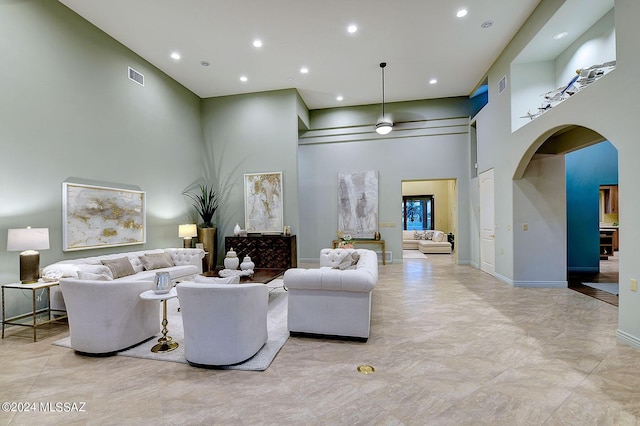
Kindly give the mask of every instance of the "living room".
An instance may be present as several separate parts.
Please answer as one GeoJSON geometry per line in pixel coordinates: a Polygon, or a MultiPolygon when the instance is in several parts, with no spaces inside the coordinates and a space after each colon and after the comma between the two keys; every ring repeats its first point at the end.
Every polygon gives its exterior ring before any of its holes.
{"type": "MultiPolygon", "coordinates": [[[[400,181],[426,179],[456,179],[458,222],[455,251],[459,265],[479,263],[477,179],[470,178],[469,119],[468,97],[389,103],[389,111],[412,112],[429,121],[408,138],[400,131],[385,137],[330,143],[327,139],[339,132],[345,116],[357,117],[341,127],[373,125],[378,117],[379,104],[308,111],[296,89],[202,99],[57,2],[26,1],[3,3],[0,24],[6,61],[10,66],[0,71],[3,150],[1,224],[3,230],[28,226],[50,228],[50,249],[41,251],[41,266],[76,255],[62,252],[62,183],[69,180],[136,186],[147,193],[147,248],[179,246],[177,228],[189,217],[190,205],[182,194],[189,186],[207,179],[217,183],[223,196],[217,224],[219,235],[231,235],[234,224],[243,222],[243,196],[242,177],[243,173],[283,171],[285,222],[299,238],[299,261],[317,261],[319,250],[328,246],[336,233],[336,174],[342,170],[378,170],[380,177],[380,221],[397,225],[380,230],[394,257],[400,263],[402,248],[399,208],[402,198],[400,181]],[[129,66],[145,75],[144,88],[125,77],[129,66]],[[444,133],[429,126],[435,122],[444,124],[444,133]]],[[[635,110],[638,59],[635,48],[640,32],[635,20],[640,14],[640,5],[631,0],[615,0],[615,21],[618,69],[595,84],[512,133],[509,94],[499,94],[496,83],[509,72],[510,62],[560,6],[544,0],[489,71],[490,102],[475,118],[478,129],[478,170],[496,169],[496,270],[499,281],[520,287],[530,283],[566,283],[566,213],[561,211],[567,195],[558,196],[562,166],[543,156],[533,157],[538,147],[557,131],[573,123],[598,132],[613,143],[619,151],[620,191],[624,206],[620,221],[624,226],[620,244],[625,252],[620,264],[619,338],[632,347],[640,346],[640,301],[628,282],[639,277],[640,229],[640,200],[632,188],[640,173],[634,161],[640,154],[636,141],[635,110]]],[[[0,279],[4,283],[18,280],[18,254],[0,249],[0,279]]],[[[157,385],[167,385],[162,375],[172,373],[166,366],[157,367],[157,385]]],[[[199,373],[182,372],[181,378],[203,380],[199,373]]],[[[110,248],[99,253],[117,253],[122,249],[110,248]]],[[[17,310],[29,304],[16,299],[17,310]]],[[[238,379],[250,386],[250,377],[238,379]]],[[[115,368],[117,360],[105,361],[115,368]]],[[[10,355],[20,357],[19,348],[10,355]]]]}

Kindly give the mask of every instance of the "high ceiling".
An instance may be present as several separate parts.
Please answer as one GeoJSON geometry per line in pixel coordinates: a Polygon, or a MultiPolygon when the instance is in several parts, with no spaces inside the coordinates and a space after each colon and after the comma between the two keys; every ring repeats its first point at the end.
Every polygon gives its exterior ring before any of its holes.
{"type": "Polygon", "coordinates": [[[393,2],[386,0],[271,0],[267,1],[245,0],[59,0],[64,4],[202,98],[289,88],[296,88],[310,109],[379,103],[382,97],[380,62],[385,61],[385,93],[387,102],[469,95],[516,32],[541,0],[400,0],[393,2]],[[455,15],[462,8],[469,9],[466,16],[459,18],[455,15]],[[346,28],[353,23],[359,29],[350,34],[346,28]],[[255,39],[262,40],[262,47],[256,48],[252,44],[255,39]],[[174,52],[181,54],[178,61],[169,56],[174,52]],[[302,67],[308,67],[308,74],[300,73],[302,67]],[[489,28],[481,28],[488,21],[493,22],[489,28]]]}

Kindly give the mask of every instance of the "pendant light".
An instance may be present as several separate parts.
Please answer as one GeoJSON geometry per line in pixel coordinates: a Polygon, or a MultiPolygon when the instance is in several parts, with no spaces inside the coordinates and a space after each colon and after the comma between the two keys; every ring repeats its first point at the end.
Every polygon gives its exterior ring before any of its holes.
{"type": "Polygon", "coordinates": [[[387,65],[386,62],[381,62],[380,66],[382,73],[382,115],[381,120],[377,122],[376,127],[376,132],[381,135],[385,135],[389,133],[392,129],[393,123],[387,120],[385,116],[385,86],[384,69],[387,65]]]}

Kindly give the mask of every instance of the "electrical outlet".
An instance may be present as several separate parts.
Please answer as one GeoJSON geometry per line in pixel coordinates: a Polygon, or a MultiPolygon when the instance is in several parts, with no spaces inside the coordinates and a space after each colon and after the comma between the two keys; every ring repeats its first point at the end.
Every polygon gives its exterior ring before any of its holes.
{"type": "Polygon", "coordinates": [[[523,223],[522,226],[522,231],[528,231],[528,223],[523,223]]]}
{"type": "Polygon", "coordinates": [[[637,292],[637,280],[635,279],[630,279],[630,290],[635,292],[636,290],[637,292]]]}
{"type": "Polygon", "coordinates": [[[395,226],[395,222],[380,222],[379,226],[381,227],[379,228],[394,228],[395,226]]]}

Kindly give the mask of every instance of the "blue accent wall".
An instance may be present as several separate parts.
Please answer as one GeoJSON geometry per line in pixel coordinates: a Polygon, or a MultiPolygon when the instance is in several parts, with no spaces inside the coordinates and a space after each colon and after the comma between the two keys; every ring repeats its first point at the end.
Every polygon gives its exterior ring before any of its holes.
{"type": "Polygon", "coordinates": [[[568,255],[567,264],[569,272],[599,272],[599,185],[609,185],[618,184],[618,151],[610,142],[606,141],[565,155],[566,166],[567,234],[567,243],[568,255]]]}

